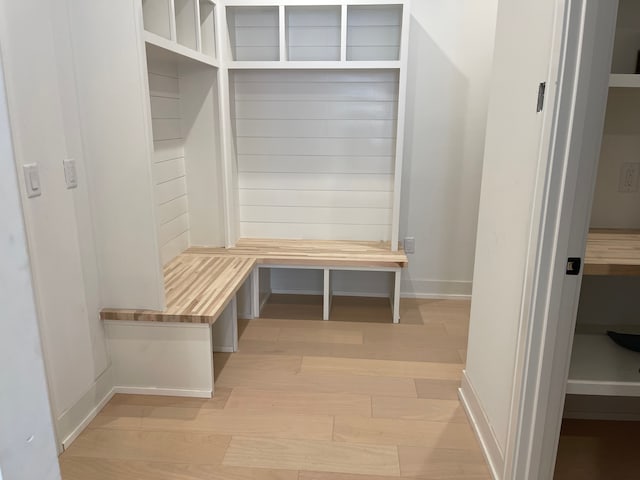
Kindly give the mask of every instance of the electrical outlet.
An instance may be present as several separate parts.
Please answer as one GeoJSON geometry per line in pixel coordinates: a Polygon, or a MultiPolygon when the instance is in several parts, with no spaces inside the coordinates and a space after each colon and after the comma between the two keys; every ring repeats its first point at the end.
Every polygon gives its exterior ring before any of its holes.
{"type": "Polygon", "coordinates": [[[619,193],[629,193],[638,192],[640,172],[640,163],[624,163],[621,168],[620,172],[619,185],[619,193]]]}
{"type": "Polygon", "coordinates": [[[406,254],[411,254],[415,253],[415,238],[413,237],[406,237],[404,240],[404,250],[406,254]]]}

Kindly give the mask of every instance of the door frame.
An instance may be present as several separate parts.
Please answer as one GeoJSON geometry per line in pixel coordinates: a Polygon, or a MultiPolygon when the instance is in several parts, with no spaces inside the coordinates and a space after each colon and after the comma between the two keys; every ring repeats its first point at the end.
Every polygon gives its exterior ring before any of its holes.
{"type": "Polygon", "coordinates": [[[541,167],[545,169],[542,187],[534,200],[535,213],[530,234],[527,280],[523,288],[521,325],[519,331],[510,420],[505,457],[504,479],[534,480],[552,478],[556,459],[582,276],[567,276],[565,272],[567,257],[584,257],[604,121],[618,0],[568,0],[559,18],[563,24],[556,27],[562,32],[562,52],[557,58],[551,57],[550,71],[557,67],[558,86],[553,101],[548,102],[554,110],[549,149],[543,144],[541,167]]]}

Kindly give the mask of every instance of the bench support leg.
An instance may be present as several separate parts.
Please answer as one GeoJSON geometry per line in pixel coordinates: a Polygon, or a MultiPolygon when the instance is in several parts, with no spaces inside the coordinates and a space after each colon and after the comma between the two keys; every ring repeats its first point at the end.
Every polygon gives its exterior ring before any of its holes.
{"type": "Polygon", "coordinates": [[[324,269],[324,281],[323,304],[323,320],[329,320],[330,309],[331,305],[330,298],[331,294],[330,287],[330,269],[324,269]]]}
{"type": "Polygon", "coordinates": [[[260,275],[260,269],[256,266],[252,272],[251,276],[252,288],[252,314],[253,318],[260,318],[260,281],[259,283],[260,275]]]}
{"type": "Polygon", "coordinates": [[[235,296],[212,326],[213,342],[213,352],[227,352],[229,353],[238,351],[238,338],[237,315],[237,301],[235,296]]]}
{"type": "Polygon", "coordinates": [[[399,323],[400,319],[400,297],[401,275],[401,270],[399,269],[395,271],[394,280],[394,284],[393,307],[393,323],[399,323]]]}

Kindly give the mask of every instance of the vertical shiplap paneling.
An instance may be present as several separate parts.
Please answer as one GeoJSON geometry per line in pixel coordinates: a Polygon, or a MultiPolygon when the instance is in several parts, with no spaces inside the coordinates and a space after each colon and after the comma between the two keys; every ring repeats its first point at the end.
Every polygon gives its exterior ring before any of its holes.
{"type": "Polygon", "coordinates": [[[238,160],[241,236],[254,237],[370,240],[390,240],[398,79],[395,71],[236,71],[232,77],[234,96],[234,122],[238,160]]]}
{"type": "Polygon", "coordinates": [[[154,162],[152,167],[158,222],[158,233],[162,260],[165,265],[189,246],[189,226],[188,205],[185,172],[184,143],[181,127],[180,98],[177,68],[173,65],[153,61],[148,64],[150,94],[154,147],[154,162]]]}

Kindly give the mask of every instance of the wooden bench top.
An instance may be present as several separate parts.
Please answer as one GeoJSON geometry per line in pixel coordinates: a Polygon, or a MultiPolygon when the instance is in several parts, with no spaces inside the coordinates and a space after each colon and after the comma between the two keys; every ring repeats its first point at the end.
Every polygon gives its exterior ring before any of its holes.
{"type": "Polygon", "coordinates": [[[210,323],[214,323],[252,271],[256,263],[255,258],[245,257],[181,254],[164,267],[164,272],[166,303],[167,307],[164,311],[109,309],[102,309],[101,318],[111,320],[165,322],[210,323]]]}
{"type": "Polygon", "coordinates": [[[401,249],[395,252],[391,251],[389,242],[345,241],[303,240],[269,239],[240,239],[234,248],[191,247],[184,253],[191,254],[203,254],[245,256],[255,257],[259,264],[341,267],[405,267],[408,263],[407,255],[401,249]]]}
{"type": "Polygon", "coordinates": [[[100,318],[108,320],[163,322],[214,323],[257,264],[340,267],[389,268],[404,267],[408,262],[404,251],[391,252],[389,242],[327,241],[241,239],[235,248],[191,247],[164,267],[165,296],[167,308],[163,311],[115,309],[102,309],[100,318]]]}
{"type": "Polygon", "coordinates": [[[635,276],[640,275],[640,230],[593,229],[589,232],[586,249],[584,275],[612,275],[635,276]]]}

